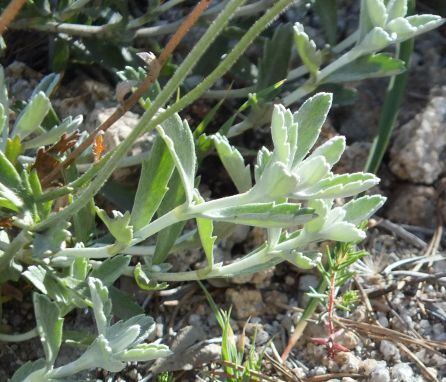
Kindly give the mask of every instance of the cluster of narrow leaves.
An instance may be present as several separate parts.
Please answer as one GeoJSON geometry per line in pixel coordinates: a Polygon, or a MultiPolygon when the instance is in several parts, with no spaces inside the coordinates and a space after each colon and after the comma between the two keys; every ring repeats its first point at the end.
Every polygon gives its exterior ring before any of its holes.
{"type": "Polygon", "coordinates": [[[45,360],[41,359],[24,364],[14,375],[11,382],[44,382],[59,381],[74,374],[99,367],[112,372],[122,371],[128,361],[148,361],[167,356],[171,353],[167,346],[159,344],[148,344],[144,342],[154,329],[155,324],[153,319],[143,314],[134,316],[128,319],[111,324],[112,305],[108,290],[98,278],[90,277],[85,281],[89,291],[88,302],[93,309],[97,330],[97,335],[79,358],[65,365],[53,368],[62,342],[62,329],[64,320],[58,304],[50,300],[47,296],[40,294],[34,294],[34,306],[37,324],[37,330],[41,339],[45,354],[45,360]]]}

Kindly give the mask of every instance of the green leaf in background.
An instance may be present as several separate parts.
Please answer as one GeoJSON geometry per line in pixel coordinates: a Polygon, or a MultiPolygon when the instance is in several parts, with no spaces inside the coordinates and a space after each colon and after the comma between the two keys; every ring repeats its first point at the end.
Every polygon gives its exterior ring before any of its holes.
{"type": "Polygon", "coordinates": [[[360,58],[334,72],[327,77],[324,81],[332,83],[337,83],[357,81],[372,78],[391,76],[401,73],[407,69],[404,62],[398,59],[393,58],[391,55],[384,53],[378,53],[380,54],[368,55],[360,58]]]}
{"type": "Polygon", "coordinates": [[[135,280],[137,284],[141,289],[149,291],[156,290],[162,290],[167,288],[168,284],[164,282],[160,283],[156,281],[152,280],[151,281],[149,277],[144,271],[140,263],[138,263],[134,268],[134,274],[135,280]]]}
{"type": "MultiPolygon", "coordinates": [[[[159,232],[157,236],[155,252],[153,259],[152,258],[153,264],[158,264],[163,263],[167,256],[175,241],[183,229],[186,222],[179,222],[159,232]]],[[[159,217],[171,210],[172,208],[177,206],[184,202],[185,196],[185,192],[183,187],[181,187],[181,178],[176,170],[170,179],[168,187],[169,189],[159,208],[157,213],[159,217]]]]}
{"type": "Polygon", "coordinates": [[[251,174],[249,165],[245,165],[244,159],[238,150],[233,146],[231,146],[227,138],[217,133],[212,138],[218,154],[225,168],[235,185],[238,191],[241,193],[245,192],[251,188],[252,186],[251,174]]]}
{"type": "Polygon", "coordinates": [[[157,136],[154,142],[153,146],[147,159],[143,161],[140,178],[131,215],[130,223],[136,231],[148,224],[158,209],[164,197],[168,190],[167,186],[174,169],[174,163],[170,153],[161,137],[157,136]]]}
{"type": "Polygon", "coordinates": [[[66,69],[70,55],[70,49],[67,41],[61,38],[56,38],[53,43],[51,47],[51,71],[58,73],[63,71],[66,69]]]}
{"type": "Polygon", "coordinates": [[[166,144],[181,178],[185,192],[186,200],[189,205],[193,199],[196,165],[196,159],[195,146],[193,136],[188,124],[186,121],[182,121],[178,114],[176,114],[157,127],[158,132],[166,144]]]}
{"type": "Polygon", "coordinates": [[[202,213],[201,215],[216,221],[224,221],[236,224],[241,224],[259,227],[270,228],[278,227],[279,228],[289,227],[305,223],[315,218],[314,209],[302,208],[300,204],[288,203],[274,204],[276,203],[256,203],[237,207],[231,207],[202,213]]]}
{"type": "Polygon", "coordinates": [[[308,70],[314,79],[322,63],[322,53],[318,50],[314,41],[310,39],[308,35],[305,33],[303,25],[299,23],[295,23],[294,28],[294,40],[296,47],[297,51],[302,62],[308,70]]]}
{"type": "Polygon", "coordinates": [[[109,287],[109,294],[112,304],[112,314],[121,319],[129,319],[134,316],[139,315],[144,313],[144,309],[139,305],[135,301],[134,297],[113,286],[109,287]]]}
{"type": "Polygon", "coordinates": [[[297,164],[304,158],[315,143],[320,133],[322,127],[326,119],[332,103],[332,95],[328,93],[319,93],[314,96],[306,100],[296,113],[294,115],[294,122],[298,124],[298,144],[293,163],[293,167],[297,164]]]}
{"type": "MultiPolygon", "coordinates": [[[[265,44],[262,57],[258,66],[259,70],[257,86],[257,90],[259,91],[277,83],[283,80],[287,77],[291,55],[292,41],[292,28],[290,24],[280,24],[275,30],[272,38],[267,40],[265,44]]],[[[272,99],[277,93],[271,95],[272,99]]]]}
{"type": "Polygon", "coordinates": [[[77,213],[73,215],[73,221],[74,235],[77,242],[81,242],[85,244],[89,242],[94,235],[96,230],[96,213],[94,199],[95,198],[91,198],[89,202],[81,209],[77,213]]]}
{"type": "Polygon", "coordinates": [[[34,373],[33,377],[39,378],[45,378],[44,375],[46,372],[46,364],[44,359],[39,359],[35,361],[29,361],[22,365],[14,374],[10,382],[22,382],[27,380],[27,377],[34,373]],[[39,376],[35,375],[39,373],[39,376]]]}
{"type": "Polygon", "coordinates": [[[336,45],[337,39],[337,25],[338,21],[337,16],[337,0],[315,0],[314,4],[314,8],[316,12],[319,17],[321,26],[323,29],[328,42],[332,46],[336,45]]]}
{"type": "Polygon", "coordinates": [[[130,217],[130,212],[126,211],[123,215],[121,212],[114,210],[112,211],[113,217],[109,217],[105,211],[97,207],[96,208],[96,212],[99,217],[107,227],[110,232],[116,240],[120,243],[128,245],[132,241],[133,235],[133,227],[129,224],[131,216],[130,217]]]}
{"type": "Polygon", "coordinates": [[[57,303],[51,301],[48,297],[34,292],[33,298],[35,315],[36,316],[37,330],[40,336],[45,353],[45,355],[48,367],[52,367],[56,358],[62,342],[62,334],[63,318],[60,317],[61,313],[57,303]]]}
{"type": "Polygon", "coordinates": [[[51,104],[49,99],[44,92],[40,91],[32,98],[18,117],[13,129],[12,136],[18,135],[22,139],[23,139],[36,130],[41,124],[48,113],[50,109],[51,104]]]}
{"type": "Polygon", "coordinates": [[[0,103],[0,137],[4,129],[7,125],[7,119],[8,119],[6,114],[4,106],[0,103]]]}
{"type": "Polygon", "coordinates": [[[19,212],[20,210],[24,205],[23,200],[13,191],[9,188],[0,183],[0,208],[4,208],[9,209],[13,211],[19,212]]]}

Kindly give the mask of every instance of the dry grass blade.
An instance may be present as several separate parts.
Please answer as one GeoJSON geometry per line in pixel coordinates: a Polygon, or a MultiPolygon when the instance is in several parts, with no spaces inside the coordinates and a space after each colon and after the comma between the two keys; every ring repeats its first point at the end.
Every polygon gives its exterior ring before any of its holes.
{"type": "Polygon", "coordinates": [[[3,11],[0,17],[0,36],[2,36],[4,32],[17,15],[26,2],[26,0],[12,0],[8,5],[3,11]]]}
{"type": "Polygon", "coordinates": [[[280,373],[285,377],[288,382],[292,382],[301,381],[303,380],[297,376],[290,371],[285,364],[279,362],[270,356],[269,354],[265,353],[265,357],[270,361],[272,365],[278,373],[280,373]]]}
{"type": "Polygon", "coordinates": [[[427,243],[412,233],[408,231],[400,225],[394,223],[385,219],[381,219],[377,225],[394,234],[408,243],[418,248],[423,249],[427,247],[427,243]]]}
{"type": "MultiPolygon", "coordinates": [[[[270,377],[256,371],[250,370],[249,369],[250,378],[250,382],[259,382],[263,381],[270,382],[284,382],[276,378],[270,377]]],[[[228,361],[221,361],[221,365],[229,366],[238,370],[243,371],[245,370],[245,367],[236,364],[228,361]]],[[[228,375],[224,373],[228,378],[233,378],[237,376],[232,375],[228,375]]]]}
{"type": "Polygon", "coordinates": [[[62,169],[72,164],[77,157],[85,151],[88,147],[94,143],[96,137],[100,132],[104,132],[109,128],[137,103],[140,98],[158,78],[160,71],[167,61],[167,60],[191,28],[197,21],[203,12],[207,9],[212,0],[200,0],[169,41],[161,53],[158,59],[152,61],[148,75],[140,85],[130,97],[114,111],[114,113],[92,132],[64,161],[56,166],[42,181],[43,186],[48,186],[58,175],[62,169]]]}
{"type": "Polygon", "coordinates": [[[419,368],[421,372],[427,380],[429,380],[433,382],[439,382],[439,381],[436,377],[424,364],[419,358],[404,345],[400,343],[397,343],[398,348],[408,356],[419,368]]]}

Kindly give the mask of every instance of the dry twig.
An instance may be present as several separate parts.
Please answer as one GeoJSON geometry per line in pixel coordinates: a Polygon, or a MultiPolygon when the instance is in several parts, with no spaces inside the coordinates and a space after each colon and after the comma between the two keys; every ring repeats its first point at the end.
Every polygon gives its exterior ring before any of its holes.
{"type": "Polygon", "coordinates": [[[12,0],[8,5],[3,11],[0,17],[0,36],[2,36],[4,32],[8,27],[10,23],[14,20],[17,15],[26,2],[26,0],[12,0]]]}

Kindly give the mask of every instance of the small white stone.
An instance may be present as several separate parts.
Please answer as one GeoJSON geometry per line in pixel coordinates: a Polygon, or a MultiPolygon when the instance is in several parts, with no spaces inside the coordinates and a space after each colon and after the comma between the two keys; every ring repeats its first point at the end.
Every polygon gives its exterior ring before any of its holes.
{"type": "Polygon", "coordinates": [[[384,366],[384,367],[380,365],[378,367],[373,370],[370,376],[370,382],[390,382],[390,374],[388,368],[384,366]]]}
{"type": "Polygon", "coordinates": [[[389,322],[386,316],[383,312],[378,312],[378,321],[383,327],[388,328],[389,326],[389,322]]]}
{"type": "Polygon", "coordinates": [[[388,361],[391,360],[397,360],[400,358],[400,354],[398,349],[394,343],[390,341],[384,340],[382,340],[380,344],[380,351],[383,355],[384,359],[388,361]]]}
{"type": "Polygon", "coordinates": [[[414,381],[414,374],[412,369],[408,363],[398,363],[391,368],[391,371],[392,381],[399,382],[410,382],[414,381]]]}

